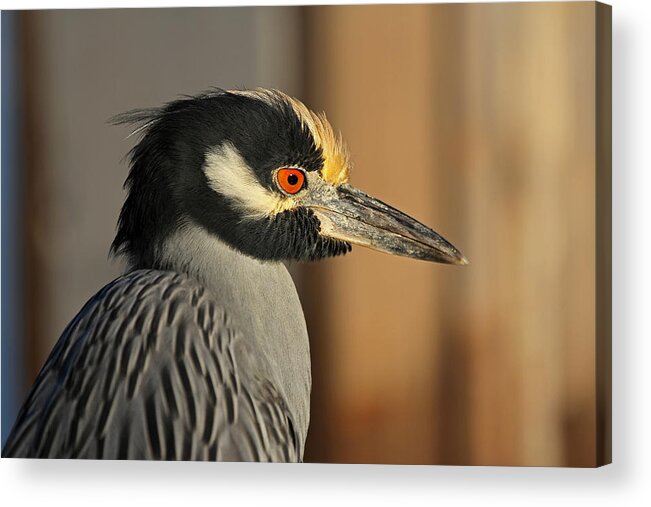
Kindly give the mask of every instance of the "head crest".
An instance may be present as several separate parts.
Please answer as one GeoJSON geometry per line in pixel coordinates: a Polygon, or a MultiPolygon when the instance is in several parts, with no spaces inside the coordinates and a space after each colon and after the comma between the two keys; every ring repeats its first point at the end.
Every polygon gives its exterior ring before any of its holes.
{"type": "Polygon", "coordinates": [[[328,121],[324,113],[317,114],[308,109],[303,103],[293,98],[288,99],[299,117],[308,128],[312,134],[318,147],[322,150],[324,158],[324,164],[321,172],[323,179],[332,184],[338,186],[348,181],[350,164],[348,151],[340,135],[336,135],[332,127],[328,121]]]}

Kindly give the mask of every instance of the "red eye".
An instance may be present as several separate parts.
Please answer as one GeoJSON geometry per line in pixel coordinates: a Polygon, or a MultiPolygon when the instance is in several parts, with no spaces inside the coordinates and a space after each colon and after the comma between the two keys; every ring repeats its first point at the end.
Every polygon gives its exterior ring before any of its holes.
{"type": "Polygon", "coordinates": [[[280,188],[289,194],[295,194],[303,188],[305,181],[305,176],[302,170],[292,168],[282,168],[277,171],[277,181],[280,188]]]}

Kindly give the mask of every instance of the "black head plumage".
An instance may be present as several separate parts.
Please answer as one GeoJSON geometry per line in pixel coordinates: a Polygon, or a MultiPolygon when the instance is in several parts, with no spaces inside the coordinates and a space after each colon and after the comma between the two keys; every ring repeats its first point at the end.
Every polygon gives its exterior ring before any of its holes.
{"type": "Polygon", "coordinates": [[[193,223],[216,235],[232,247],[247,255],[266,260],[313,260],[348,252],[351,248],[348,243],[320,236],[320,222],[311,210],[298,206],[267,216],[253,218],[243,216],[241,210],[211,188],[202,169],[208,151],[227,142],[236,148],[262,186],[273,192],[278,191],[273,181],[273,170],[282,166],[296,166],[308,171],[320,171],[324,163],[324,155],[306,124],[300,118],[288,97],[279,92],[266,92],[262,94],[217,90],[201,95],[182,98],[160,108],[134,111],[115,117],[112,123],[136,125],[140,141],[129,154],[130,172],[125,184],[128,194],[119,217],[117,234],[111,248],[112,253],[126,255],[133,267],[160,267],[159,252],[165,239],[181,227],[193,223]]]}

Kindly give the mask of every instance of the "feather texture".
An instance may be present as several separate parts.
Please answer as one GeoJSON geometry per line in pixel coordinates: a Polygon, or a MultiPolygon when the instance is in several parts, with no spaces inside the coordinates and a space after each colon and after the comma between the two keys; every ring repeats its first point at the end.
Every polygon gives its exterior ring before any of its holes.
{"type": "Polygon", "coordinates": [[[259,375],[264,358],[250,350],[248,343],[231,323],[227,313],[204,287],[188,276],[167,271],[137,270],[115,280],[101,290],[89,301],[65,330],[38,376],[3,449],[3,457],[251,461],[301,461],[303,443],[297,433],[287,404],[272,381],[259,375]]]}

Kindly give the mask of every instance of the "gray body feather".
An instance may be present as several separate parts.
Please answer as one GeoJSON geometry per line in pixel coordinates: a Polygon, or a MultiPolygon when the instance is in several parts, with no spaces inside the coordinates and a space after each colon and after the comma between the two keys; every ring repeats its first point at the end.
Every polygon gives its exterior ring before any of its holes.
{"type": "Polygon", "coordinates": [[[204,255],[219,254],[210,264],[220,268],[202,270],[193,276],[167,271],[137,270],[117,279],[98,292],[69,324],[42,369],[3,449],[4,457],[260,461],[301,461],[309,418],[310,371],[308,342],[302,312],[292,281],[282,263],[265,263],[240,255],[197,229],[168,243],[168,256],[180,251],[175,241],[184,240],[183,255],[193,255],[191,233],[200,258],[202,248],[211,247],[204,255]],[[280,318],[286,323],[271,329],[265,323],[280,318]],[[253,276],[237,278],[242,269],[253,276]],[[247,297],[255,289],[257,298],[247,297]]]}

